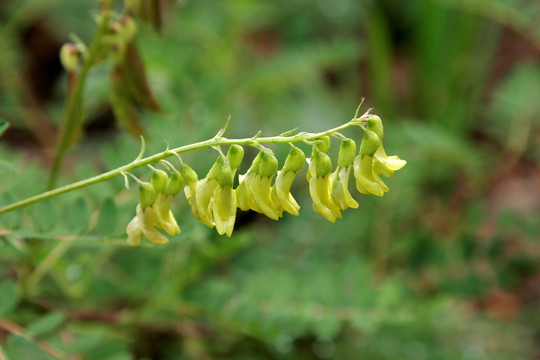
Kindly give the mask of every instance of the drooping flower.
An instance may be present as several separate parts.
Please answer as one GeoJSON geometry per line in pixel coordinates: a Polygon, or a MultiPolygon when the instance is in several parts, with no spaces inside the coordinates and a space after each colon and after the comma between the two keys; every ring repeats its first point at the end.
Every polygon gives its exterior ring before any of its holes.
{"type": "Polygon", "coordinates": [[[237,201],[237,206],[241,209],[245,211],[250,209],[263,214],[274,220],[278,220],[280,213],[277,209],[272,199],[271,192],[271,184],[273,176],[276,174],[278,165],[277,160],[270,149],[263,149],[254,160],[248,172],[240,177],[240,183],[236,191],[237,201]]]}
{"type": "Polygon", "coordinates": [[[305,161],[305,154],[298,147],[291,145],[292,147],[285,161],[283,168],[277,174],[276,179],[271,191],[272,199],[281,218],[283,211],[286,211],[293,215],[298,215],[300,207],[290,192],[290,189],[295,178],[298,172],[302,167],[305,161]]]}
{"type": "Polygon", "coordinates": [[[331,197],[331,186],[330,181],[332,166],[330,157],[325,153],[319,150],[317,146],[313,146],[313,149],[311,157],[308,161],[309,165],[309,169],[307,174],[307,178],[309,183],[309,188],[313,203],[313,209],[330,221],[334,223],[336,219],[341,218],[340,210],[331,197]]]}
{"type": "Polygon", "coordinates": [[[167,176],[166,181],[163,181],[165,172],[159,175],[160,179],[156,176],[152,178],[155,188],[160,189],[153,207],[155,211],[158,222],[157,227],[166,231],[169,235],[173,236],[181,232],[179,227],[170,208],[172,200],[176,194],[180,192],[184,186],[185,183],[180,173],[175,170],[170,177],[167,176]]]}
{"type": "Polygon", "coordinates": [[[367,128],[375,133],[379,138],[379,145],[373,156],[374,161],[373,163],[374,169],[376,173],[383,176],[388,177],[392,176],[394,172],[400,169],[406,165],[406,161],[401,159],[397,156],[387,156],[383,144],[383,137],[384,129],[382,124],[382,120],[378,116],[374,115],[370,115],[367,121],[367,128]]]}
{"type": "Polygon", "coordinates": [[[196,219],[200,219],[196,199],[196,189],[198,181],[198,177],[196,172],[192,168],[185,164],[182,164],[180,171],[181,175],[185,182],[184,192],[187,200],[191,207],[192,212],[196,219]]]}
{"type": "Polygon", "coordinates": [[[214,225],[212,210],[213,205],[212,203],[214,192],[219,186],[218,179],[220,169],[224,161],[229,161],[220,156],[209,171],[206,177],[197,183],[195,192],[197,211],[200,217],[200,221],[212,229],[214,225]]]}
{"type": "Polygon", "coordinates": [[[226,160],[221,164],[217,181],[218,181],[218,186],[213,195],[212,202],[212,206],[213,220],[217,230],[220,235],[226,234],[229,238],[233,232],[236,216],[237,206],[235,192],[233,188],[233,171],[228,160],[226,160]]]}
{"type": "Polygon", "coordinates": [[[159,224],[154,208],[152,207],[157,197],[157,194],[154,187],[151,183],[144,182],[139,185],[139,198],[140,202],[136,210],[136,215],[129,223],[126,230],[128,237],[127,241],[130,246],[139,246],[142,235],[150,241],[157,244],[166,244],[169,240],[164,235],[159,232],[156,228],[159,224]]]}
{"type": "Polygon", "coordinates": [[[341,210],[345,210],[348,208],[358,208],[358,204],[352,197],[348,189],[349,183],[349,179],[356,153],[356,143],[351,140],[344,140],[341,144],[338,159],[338,165],[336,169],[332,174],[330,178],[331,190],[331,197],[334,202],[341,210]]]}
{"type": "Polygon", "coordinates": [[[354,168],[354,174],[358,191],[364,194],[373,194],[377,196],[383,196],[385,192],[389,191],[388,187],[387,187],[374,170],[373,161],[373,155],[379,147],[379,138],[374,131],[369,130],[365,132],[360,149],[360,153],[354,160],[353,166],[354,168]]]}

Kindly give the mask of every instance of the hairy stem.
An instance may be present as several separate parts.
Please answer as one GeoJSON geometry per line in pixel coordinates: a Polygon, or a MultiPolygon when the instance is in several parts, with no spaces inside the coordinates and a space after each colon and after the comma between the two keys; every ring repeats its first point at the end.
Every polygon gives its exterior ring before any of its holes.
{"type": "Polygon", "coordinates": [[[256,147],[264,143],[290,143],[309,142],[321,137],[331,135],[337,132],[352,126],[363,126],[365,118],[370,114],[368,112],[360,117],[352,120],[342,125],[326,131],[317,133],[308,133],[304,132],[288,136],[260,137],[237,139],[230,139],[219,136],[204,141],[167,150],[148,157],[137,159],[130,163],[96,176],[70,184],[36,195],[0,208],[0,215],[4,214],[53,197],[98,183],[106,181],[116,177],[122,174],[140,167],[155,163],[170,156],[200,149],[223,145],[231,145],[235,144],[256,147]]]}

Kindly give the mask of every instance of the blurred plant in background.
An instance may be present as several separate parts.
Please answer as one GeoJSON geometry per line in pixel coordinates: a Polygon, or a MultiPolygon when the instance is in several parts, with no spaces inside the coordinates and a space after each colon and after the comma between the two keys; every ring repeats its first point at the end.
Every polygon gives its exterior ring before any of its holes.
{"type": "MultiPolygon", "coordinates": [[[[138,140],[117,128],[122,103],[129,120],[135,116],[146,135],[148,152],[160,152],[166,144],[185,144],[212,137],[229,114],[233,114],[228,132],[238,138],[255,132],[280,133],[293,127],[319,132],[343,123],[362,96],[386,122],[385,149],[408,160],[408,166],[387,183],[393,190],[383,198],[357,197],[359,209],[345,212],[338,225],[320,221],[320,215],[309,211],[309,189],[303,181],[292,184],[296,199],[305,210],[301,217],[286,216],[277,224],[251,212],[239,212],[234,235],[224,239],[194,220],[186,203],[172,201],[172,210],[182,218],[182,232],[164,247],[125,247],[125,228],[138,201],[118,178],[0,218],[0,358],[15,359],[215,359],[538,359],[540,280],[540,221],[539,115],[540,111],[540,4],[535,1],[501,0],[416,0],[407,2],[334,0],[257,2],[245,0],[223,1],[145,1],[133,14],[138,29],[134,43],[159,112],[143,111],[144,103],[126,89],[114,86],[122,59],[100,61],[90,70],[84,87],[80,142],[66,153],[57,183],[69,183],[128,163],[138,151],[138,140]]],[[[69,88],[57,56],[70,31],[89,45],[96,28],[97,2],[12,0],[0,4],[0,115],[11,123],[0,143],[0,206],[45,190],[69,88]]],[[[200,174],[207,172],[215,156],[208,150],[182,156],[200,174]]],[[[286,158],[286,147],[275,151],[279,159],[286,158]]]]}

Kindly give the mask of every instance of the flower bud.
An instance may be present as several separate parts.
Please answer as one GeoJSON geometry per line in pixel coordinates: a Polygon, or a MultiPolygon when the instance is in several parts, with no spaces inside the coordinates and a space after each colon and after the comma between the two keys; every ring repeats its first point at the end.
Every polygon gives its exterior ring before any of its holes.
{"type": "Polygon", "coordinates": [[[212,180],[218,180],[220,171],[225,161],[225,159],[221,156],[219,156],[209,171],[206,176],[207,179],[212,180]]]}
{"type": "Polygon", "coordinates": [[[183,164],[180,170],[181,175],[187,185],[188,184],[193,183],[198,181],[198,177],[197,174],[192,168],[185,164],[183,164]]]}
{"type": "Polygon", "coordinates": [[[278,167],[278,160],[270,149],[265,150],[261,151],[261,159],[259,171],[259,176],[269,178],[276,174],[278,167]]]}
{"type": "Polygon", "coordinates": [[[164,190],[167,184],[168,180],[168,176],[166,172],[162,170],[157,169],[155,170],[154,170],[152,174],[151,183],[157,193],[161,193],[165,191],[164,190]]]}
{"type": "Polygon", "coordinates": [[[284,173],[289,172],[297,173],[303,166],[305,161],[305,155],[303,151],[296,146],[292,145],[291,149],[286,159],[282,170],[284,173]]]}
{"type": "Polygon", "coordinates": [[[68,72],[74,72],[78,66],[79,60],[79,55],[77,49],[75,45],[71,43],[65,43],[61,48],[59,57],[62,65],[68,72]]]}
{"type": "Polygon", "coordinates": [[[342,167],[346,167],[350,166],[353,162],[356,155],[356,143],[352,140],[345,140],[341,142],[338,158],[338,166],[342,167]]]}
{"type": "Polygon", "coordinates": [[[381,140],[383,137],[383,126],[382,121],[380,117],[376,115],[370,115],[367,119],[367,129],[373,131],[381,140]]]}
{"type": "Polygon", "coordinates": [[[315,173],[316,177],[324,177],[329,174],[332,170],[332,165],[330,157],[326,153],[322,152],[314,145],[312,154],[311,159],[316,170],[315,173]]]}
{"type": "Polygon", "coordinates": [[[157,197],[157,193],[154,187],[151,183],[145,182],[144,182],[140,184],[139,189],[139,199],[140,205],[143,210],[153,205],[157,197]]]}
{"type": "Polygon", "coordinates": [[[235,171],[240,165],[243,159],[244,154],[244,150],[242,146],[236,144],[232,144],[234,145],[231,145],[228,151],[227,156],[228,159],[230,164],[230,168],[235,171]]]}
{"type": "Polygon", "coordinates": [[[325,153],[329,151],[330,145],[330,140],[329,136],[323,136],[315,140],[317,140],[318,141],[316,145],[315,145],[321,152],[325,153]]]}
{"type": "Polygon", "coordinates": [[[175,195],[179,193],[184,187],[185,186],[185,182],[180,172],[179,172],[175,170],[171,175],[169,178],[165,187],[164,193],[167,195],[175,195]]]}
{"type": "Polygon", "coordinates": [[[364,134],[360,149],[360,152],[361,156],[371,156],[375,153],[379,146],[379,137],[374,131],[368,130],[364,134]]]}

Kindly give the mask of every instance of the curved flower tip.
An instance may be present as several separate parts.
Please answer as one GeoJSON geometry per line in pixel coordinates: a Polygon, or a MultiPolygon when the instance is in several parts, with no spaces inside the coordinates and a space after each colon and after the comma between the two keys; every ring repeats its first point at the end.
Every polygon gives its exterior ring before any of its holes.
{"type": "Polygon", "coordinates": [[[213,229],[214,225],[212,210],[212,198],[215,191],[219,186],[218,180],[212,179],[205,179],[200,180],[197,184],[195,193],[197,210],[201,222],[208,226],[213,229]]]}
{"type": "Polygon", "coordinates": [[[236,217],[236,211],[237,203],[234,189],[230,186],[223,187],[219,187],[215,192],[214,195],[212,211],[213,211],[213,217],[216,229],[220,235],[226,234],[229,238],[231,236],[233,231],[236,217]]]}
{"type": "Polygon", "coordinates": [[[171,203],[173,196],[169,195],[159,194],[153,206],[155,210],[158,223],[157,227],[166,231],[169,235],[173,236],[181,232],[181,231],[170,209],[171,203]]]}
{"type": "Polygon", "coordinates": [[[331,198],[330,193],[330,178],[331,174],[327,174],[326,176],[322,177],[311,176],[309,183],[309,188],[313,203],[313,210],[320,214],[333,223],[342,216],[338,207],[331,198]]]}
{"type": "Polygon", "coordinates": [[[127,228],[128,240],[128,244],[132,246],[139,246],[141,236],[143,236],[150,241],[156,244],[164,244],[170,241],[154,227],[159,224],[155,210],[151,207],[147,207],[143,212],[139,204],[137,207],[137,215],[130,222],[127,228]]]}
{"type": "Polygon", "coordinates": [[[352,167],[350,166],[346,167],[346,168],[338,166],[336,170],[331,174],[330,182],[331,190],[331,197],[334,202],[341,210],[345,210],[349,208],[358,208],[358,203],[354,200],[349,191],[348,187],[350,174],[352,167]]]}
{"type": "Polygon", "coordinates": [[[279,208],[280,216],[281,218],[283,210],[293,215],[298,216],[300,207],[290,192],[290,189],[295,178],[296,174],[291,171],[287,172],[279,171],[276,177],[275,183],[272,188],[272,199],[275,205],[279,208]]]}
{"type": "Polygon", "coordinates": [[[246,186],[245,177],[250,175],[248,174],[246,175],[241,175],[239,176],[240,180],[240,182],[235,192],[236,194],[237,205],[241,210],[246,211],[251,209],[252,207],[252,202],[251,195],[248,191],[247,187],[246,186]]]}
{"type": "Polygon", "coordinates": [[[358,191],[364,194],[373,194],[382,197],[389,189],[380,178],[375,171],[373,165],[373,157],[366,155],[358,155],[354,161],[354,174],[358,191]]]}
{"type": "Polygon", "coordinates": [[[376,173],[387,177],[393,176],[394,172],[400,169],[405,166],[407,162],[397,156],[387,156],[383,147],[381,145],[377,150],[374,155],[374,168],[376,173]]]}

